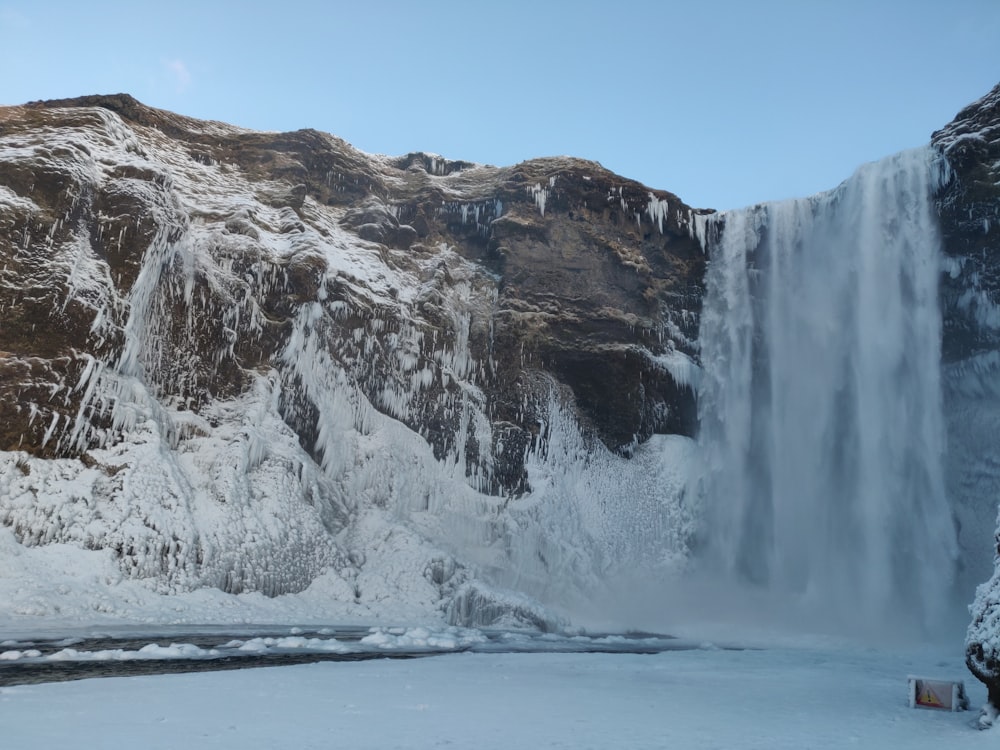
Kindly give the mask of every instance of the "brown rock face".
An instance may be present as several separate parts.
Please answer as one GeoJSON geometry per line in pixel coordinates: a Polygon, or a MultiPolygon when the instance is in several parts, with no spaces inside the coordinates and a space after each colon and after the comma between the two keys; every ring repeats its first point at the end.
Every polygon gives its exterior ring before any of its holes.
{"type": "Polygon", "coordinates": [[[322,461],[316,404],[285,358],[295,318],[318,302],[332,343],[328,354],[377,408],[403,421],[426,440],[439,458],[464,455],[474,485],[493,494],[525,491],[524,453],[544,437],[544,399],[553,385],[565,392],[586,431],[623,454],[655,433],[693,434],[695,416],[693,388],[676,380],[658,358],[670,352],[694,357],[705,259],[690,231],[693,211],[674,196],[618,177],[594,163],[568,158],[540,159],[508,168],[485,167],[418,153],[392,159],[361,154],[339,139],[312,130],[267,135],[147,108],[124,94],[45,102],[0,110],[0,450],[22,450],[40,456],[82,456],[91,447],[113,443],[121,429],[107,403],[93,402],[87,388],[97,369],[140,375],[156,399],[198,412],[210,401],[244,393],[259,373],[274,368],[283,378],[283,414],[306,448],[322,461]],[[365,269],[331,260],[330,245],[363,248],[365,269]],[[488,429],[471,430],[460,404],[472,398],[489,418],[488,429]]]}

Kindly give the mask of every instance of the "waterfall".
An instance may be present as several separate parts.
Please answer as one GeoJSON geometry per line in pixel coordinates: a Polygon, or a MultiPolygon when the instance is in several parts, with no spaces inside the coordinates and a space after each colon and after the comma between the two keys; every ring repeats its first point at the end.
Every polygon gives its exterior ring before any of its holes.
{"type": "Polygon", "coordinates": [[[699,484],[706,510],[702,546],[706,562],[737,578],[871,621],[893,612],[928,623],[940,609],[952,580],[957,548],[943,481],[945,437],[940,380],[941,319],[937,296],[941,245],[931,198],[947,166],[930,148],[909,151],[863,167],[835,190],[805,199],[760,205],[717,215],[708,228],[709,271],[700,337],[704,376],[699,394],[700,440],[707,465],[699,484]]]}

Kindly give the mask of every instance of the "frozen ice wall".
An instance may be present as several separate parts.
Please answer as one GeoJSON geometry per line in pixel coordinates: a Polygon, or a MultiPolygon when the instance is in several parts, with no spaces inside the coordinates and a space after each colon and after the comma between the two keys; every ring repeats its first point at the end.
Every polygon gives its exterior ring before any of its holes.
{"type": "Polygon", "coordinates": [[[721,214],[707,227],[710,262],[701,334],[704,373],[700,394],[701,441],[707,468],[699,486],[706,504],[703,544],[710,564],[733,576],[872,623],[893,612],[930,624],[940,612],[952,581],[956,555],[955,533],[946,497],[942,468],[945,446],[940,377],[941,324],[937,293],[941,249],[930,197],[943,168],[933,150],[912,150],[864,167],[835,190],[806,199],[761,205],[721,214]]]}
{"type": "MultiPolygon", "coordinates": [[[[395,249],[352,232],[355,209],[370,228],[393,227],[400,208],[372,196],[352,209],[306,197],[290,206],[285,185],[257,182],[225,162],[193,159],[186,146],[156,131],[137,132],[108,109],[85,109],[73,131],[0,138],[0,157],[26,171],[55,166],[67,170],[73,204],[60,234],[28,199],[15,196],[30,214],[35,241],[26,235],[18,253],[49,273],[43,282],[76,310],[91,338],[46,403],[24,404],[47,423],[43,442],[57,459],[0,450],[0,546],[30,555],[86,550],[96,588],[101,612],[152,618],[129,592],[133,581],[158,594],[180,597],[213,588],[233,595],[297,596],[314,618],[409,621],[440,616],[484,626],[495,616],[533,610],[521,597],[565,610],[592,597],[617,570],[661,571],[679,566],[686,554],[692,514],[681,502],[692,441],[663,435],[623,459],[586,434],[568,391],[523,353],[516,389],[501,382],[493,347],[500,279],[443,242],[395,249]],[[497,416],[497,395],[519,403],[530,438],[497,416]],[[525,471],[523,487],[503,485],[505,452],[525,471]]],[[[7,563],[0,567],[0,614],[72,615],[69,604],[46,593],[54,587],[76,590],[39,566],[26,576],[7,563]]],[[[498,198],[444,203],[483,233],[504,208],[498,198]]],[[[691,365],[676,352],[661,363],[672,373],[691,365]]],[[[663,219],[667,203],[650,198],[649,218],[663,219]]],[[[534,197],[542,213],[554,176],[534,197]]]]}

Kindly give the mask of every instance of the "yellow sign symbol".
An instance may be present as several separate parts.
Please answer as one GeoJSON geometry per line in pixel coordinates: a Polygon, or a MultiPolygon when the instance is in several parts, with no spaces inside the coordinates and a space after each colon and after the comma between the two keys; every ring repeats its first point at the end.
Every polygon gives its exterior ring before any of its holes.
{"type": "Polygon", "coordinates": [[[928,684],[924,684],[917,697],[917,704],[925,706],[944,707],[944,703],[931,688],[928,684]]]}

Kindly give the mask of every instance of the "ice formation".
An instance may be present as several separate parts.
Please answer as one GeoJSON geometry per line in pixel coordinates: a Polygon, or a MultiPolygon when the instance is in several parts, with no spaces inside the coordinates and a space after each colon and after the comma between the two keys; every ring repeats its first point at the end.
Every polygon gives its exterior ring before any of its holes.
{"type": "MultiPolygon", "coordinates": [[[[693,539],[707,564],[745,580],[872,619],[897,610],[924,622],[932,619],[952,580],[957,547],[945,490],[938,273],[962,273],[962,260],[942,261],[930,197],[944,169],[932,150],[911,151],[864,168],[829,194],[710,216],[608,175],[584,174],[572,159],[535,163],[504,191],[482,191],[478,166],[413,154],[381,173],[389,158],[360,156],[316,133],[309,145],[361,163],[318,171],[329,201],[281,181],[255,181],[225,161],[197,155],[153,128],[141,133],[107,108],[76,111],[74,128],[0,139],[2,161],[26,172],[58,165],[70,189],[56,214],[29,195],[0,186],[0,206],[15,219],[18,270],[0,270],[0,283],[60,290],[59,309],[84,311],[90,338],[49,392],[24,399],[25,408],[53,459],[0,451],[0,553],[11,563],[0,571],[0,588],[15,613],[45,615],[80,604],[57,603],[51,592],[78,586],[105,612],[148,612],[150,591],[190,604],[206,587],[241,596],[285,597],[285,607],[348,619],[435,619],[463,625],[549,626],[582,602],[591,602],[621,574],[666,576],[688,565],[693,539]],[[681,394],[699,393],[700,442],[676,435],[624,436],[623,458],[596,438],[567,387],[522,351],[512,364],[495,355],[502,277],[485,262],[515,263],[506,241],[523,235],[521,277],[545,272],[547,231],[571,251],[584,215],[560,222],[571,206],[618,228],[571,262],[603,272],[600,280],[653,303],[585,320],[548,286],[501,311],[523,315],[531,335],[592,335],[591,325],[632,335],[627,345],[596,350],[581,368],[618,354],[644,363],[637,396],[659,375],[681,394]],[[455,231],[418,244],[410,222],[429,218],[455,231]],[[110,195],[143,210],[109,213],[96,197],[110,195]],[[430,184],[434,195],[423,214],[405,201],[430,184]],[[504,364],[519,374],[504,386],[502,417],[497,382],[504,364]],[[476,259],[440,238],[450,236],[476,244],[476,259]],[[504,478],[504,458],[513,455],[524,477],[504,478]],[[689,255],[660,253],[674,239],[687,244],[689,255]],[[67,569],[90,559],[84,582],[67,569]],[[108,257],[141,246],[116,267],[108,257]],[[702,301],[699,272],[711,260],[702,301]]],[[[955,392],[986,388],[1000,363],[989,353],[951,365],[946,377],[955,392]]],[[[955,304],[981,327],[1000,327],[998,307],[973,282],[955,304]]],[[[570,295],[581,310],[607,291],[588,280],[570,295]]],[[[233,136],[226,126],[204,124],[198,138],[233,136]]],[[[257,615],[281,610],[254,602],[257,615]]]]}
{"type": "Polygon", "coordinates": [[[657,225],[659,233],[663,235],[664,229],[664,222],[667,216],[669,206],[666,200],[657,198],[650,192],[646,213],[651,222],[657,225]]]}
{"type": "Polygon", "coordinates": [[[538,208],[541,215],[544,216],[545,212],[546,203],[550,193],[550,189],[554,182],[550,182],[550,188],[544,188],[539,184],[530,185],[526,187],[526,191],[529,196],[533,197],[535,203],[538,208]]]}
{"type": "MultiPolygon", "coordinates": [[[[265,184],[252,193],[239,170],[211,159],[197,159],[170,139],[150,131],[157,148],[147,150],[122,118],[105,108],[79,111],[78,127],[42,145],[8,139],[0,144],[4,161],[32,170],[45,162],[48,148],[65,147],[76,193],[63,218],[40,239],[29,234],[47,226],[31,200],[0,189],[0,201],[27,216],[23,248],[47,251],[48,286],[67,289],[66,303],[88,311],[95,348],[78,356],[74,378],[61,383],[52,397],[80,401],[71,419],[50,408],[43,442],[55,452],[84,457],[40,459],[17,451],[0,452],[0,521],[25,548],[74,546],[92,553],[96,571],[111,557],[124,578],[172,596],[210,586],[227,592],[336,598],[344,618],[435,617],[488,625],[484,612],[543,625],[551,613],[518,597],[530,596],[550,607],[567,607],[592,595],[616,569],[667,569],[683,561],[692,518],[681,502],[691,440],[677,436],[655,438],[628,461],[584,434],[561,386],[539,375],[521,408],[539,413],[538,435],[530,444],[505,446],[484,390],[495,370],[488,347],[498,279],[443,244],[420,255],[397,253],[359,236],[397,226],[403,210],[374,196],[361,207],[358,234],[345,229],[349,211],[304,197],[296,210],[286,204],[287,185],[265,184]],[[498,493],[493,448],[525,452],[526,493],[498,493]],[[113,278],[100,243],[116,247],[128,236],[149,236],[130,279],[113,278]],[[90,202],[103,191],[133,196],[152,216],[105,216],[90,202]],[[85,217],[96,218],[101,243],[89,242],[85,217]],[[282,338],[275,357],[261,354],[278,330],[282,338]],[[432,442],[421,425],[446,424],[432,442]]],[[[440,210],[482,233],[505,212],[502,200],[454,194],[440,210]]],[[[21,614],[50,614],[61,605],[29,593],[9,605],[21,614]]],[[[135,597],[118,579],[107,581],[109,612],[135,597]]],[[[527,188],[542,215],[556,178],[527,188]]],[[[662,363],[669,372],[687,373],[691,364],[678,353],[662,363]]],[[[331,190],[353,189],[332,169],[325,177],[331,190]]],[[[429,172],[442,177],[446,165],[432,156],[429,172]]],[[[46,403],[24,406],[46,415],[46,403]]]]}

